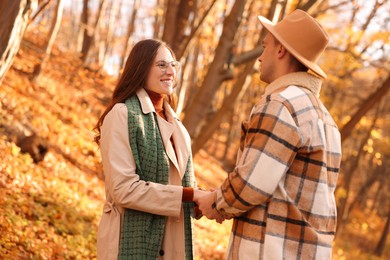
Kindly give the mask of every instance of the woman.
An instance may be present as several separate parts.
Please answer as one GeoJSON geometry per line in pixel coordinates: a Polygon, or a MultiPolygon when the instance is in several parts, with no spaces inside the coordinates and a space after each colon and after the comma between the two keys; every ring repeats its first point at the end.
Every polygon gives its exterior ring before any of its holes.
{"type": "Polygon", "coordinates": [[[128,58],[122,75],[113,93],[112,101],[99,119],[96,126],[98,134],[94,140],[100,145],[105,178],[106,200],[98,232],[98,259],[193,259],[192,217],[194,208],[194,199],[202,195],[202,191],[194,190],[196,184],[193,171],[189,135],[172,108],[172,94],[180,63],[176,61],[173,51],[164,43],[157,40],[149,39],[138,42],[133,48],[128,58]]]}

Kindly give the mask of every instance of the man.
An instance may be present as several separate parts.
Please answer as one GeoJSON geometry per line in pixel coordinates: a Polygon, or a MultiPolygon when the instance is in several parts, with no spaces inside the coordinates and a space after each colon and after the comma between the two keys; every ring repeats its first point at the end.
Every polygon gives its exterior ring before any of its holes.
{"type": "Polygon", "coordinates": [[[328,42],[328,35],[318,22],[304,11],[296,10],[275,25],[264,17],[259,16],[259,20],[268,32],[263,42],[264,51],[259,58],[261,79],[269,84],[263,96],[253,108],[248,121],[243,123],[241,143],[236,166],[219,188],[196,201],[204,215],[212,219],[217,219],[234,217],[227,259],[332,259],[332,244],[336,227],[336,208],[334,194],[341,158],[341,143],[338,128],[319,98],[321,79],[327,77],[322,69],[316,64],[328,42]]]}

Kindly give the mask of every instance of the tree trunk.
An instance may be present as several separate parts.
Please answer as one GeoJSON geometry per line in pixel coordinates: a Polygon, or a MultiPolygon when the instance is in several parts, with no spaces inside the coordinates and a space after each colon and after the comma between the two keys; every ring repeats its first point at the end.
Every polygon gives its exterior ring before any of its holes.
{"type": "MultiPolygon", "coordinates": [[[[87,34],[88,34],[87,38],[88,44],[87,42],[88,48],[86,46],[85,54],[83,54],[83,59],[84,65],[88,65],[88,59],[90,56],[91,50],[99,41],[99,26],[101,18],[103,15],[106,2],[105,0],[100,0],[99,3],[99,7],[96,19],[94,24],[91,28],[88,24],[83,25],[87,27],[87,34]]],[[[98,60],[97,56],[95,60],[98,60]]]]}
{"type": "Polygon", "coordinates": [[[307,11],[317,4],[318,4],[322,1],[314,0],[308,0],[307,2],[303,4],[303,3],[298,4],[297,9],[305,10],[307,11]]]}
{"type": "Polygon", "coordinates": [[[46,0],[45,2],[39,2],[39,7],[38,5],[37,9],[34,14],[31,18],[28,23],[29,24],[35,20],[39,15],[40,14],[44,11],[50,2],[50,0],[46,0]]]}
{"type": "Polygon", "coordinates": [[[363,153],[363,147],[367,142],[371,135],[371,133],[375,126],[379,113],[381,105],[379,104],[374,118],[372,123],[369,129],[368,128],[366,134],[363,138],[358,149],[357,148],[358,153],[351,163],[351,165],[348,169],[344,171],[345,173],[343,188],[346,190],[346,194],[344,198],[341,198],[337,209],[338,214],[337,215],[337,231],[336,235],[340,234],[343,228],[345,222],[348,217],[348,213],[347,206],[349,196],[351,192],[350,190],[353,178],[355,172],[358,167],[360,159],[363,153]]]}
{"type": "Polygon", "coordinates": [[[37,8],[37,0],[1,0],[0,3],[0,85],[6,73],[12,64],[14,58],[18,51],[24,34],[29,21],[29,17],[32,12],[37,8]]]}
{"type": "Polygon", "coordinates": [[[45,50],[44,56],[43,57],[41,63],[35,65],[34,68],[33,77],[33,81],[35,82],[39,81],[39,78],[41,74],[42,69],[46,64],[50,57],[51,53],[54,43],[55,40],[60,27],[62,18],[63,10],[63,0],[57,0],[57,5],[55,9],[55,14],[52,21],[51,27],[49,33],[49,38],[46,45],[45,50]]]}
{"type": "Polygon", "coordinates": [[[109,17],[106,35],[105,40],[101,39],[101,52],[103,52],[99,56],[103,57],[99,60],[99,68],[103,68],[105,63],[107,62],[111,47],[113,47],[115,42],[114,35],[116,16],[122,7],[123,2],[120,0],[121,1],[112,2],[110,8],[109,17]]]}
{"type": "Polygon", "coordinates": [[[203,146],[207,142],[214,132],[219,126],[225,114],[231,111],[236,100],[245,93],[246,87],[250,85],[248,82],[244,83],[246,80],[250,80],[246,77],[253,68],[253,63],[249,63],[246,67],[239,80],[235,83],[233,88],[230,94],[226,97],[225,97],[221,108],[214,114],[207,119],[208,123],[203,125],[200,129],[199,135],[195,138],[193,142],[192,149],[193,154],[196,154],[203,146]]]}
{"type": "Polygon", "coordinates": [[[153,29],[153,38],[158,39],[162,39],[162,27],[161,25],[165,19],[164,18],[164,11],[160,11],[165,9],[162,8],[164,5],[165,0],[156,0],[156,12],[154,16],[153,29]]]}
{"type": "MultiPolygon", "coordinates": [[[[235,109],[231,109],[231,110],[227,116],[228,116],[228,126],[230,126],[226,128],[226,132],[225,135],[227,136],[224,147],[224,151],[223,151],[221,159],[225,166],[228,164],[230,169],[230,162],[228,162],[228,155],[229,149],[235,139],[234,138],[234,131],[232,131],[233,126],[235,121],[235,117],[236,113],[235,114],[235,109]]],[[[241,93],[245,93],[244,91],[241,93]]]]}
{"type": "MultiPolygon", "coordinates": [[[[386,206],[386,202],[390,203],[388,194],[390,186],[390,173],[389,168],[390,170],[389,156],[385,154],[383,158],[382,163],[381,165],[377,165],[375,162],[371,161],[372,165],[371,169],[374,169],[374,163],[376,168],[375,171],[379,171],[380,176],[378,177],[378,181],[379,183],[378,188],[374,191],[375,195],[373,196],[371,205],[370,210],[370,214],[377,214],[380,216],[384,215],[383,214],[383,209],[387,208],[383,206],[383,202],[384,202],[386,206]]],[[[387,209],[385,213],[386,215],[387,213],[387,209]]]]}
{"type": "MultiPolygon", "coordinates": [[[[164,29],[163,33],[162,40],[172,47],[175,37],[176,36],[180,34],[180,31],[175,31],[179,28],[177,28],[179,8],[180,1],[178,0],[168,0],[165,16],[164,22],[164,29]]],[[[187,9],[185,9],[184,12],[187,13],[187,9]]]]}
{"type": "Polygon", "coordinates": [[[46,46],[45,51],[45,56],[48,57],[51,53],[53,45],[59,30],[61,23],[63,13],[64,1],[65,0],[57,0],[57,4],[51,27],[49,34],[49,39],[46,46]]]}
{"type": "Polygon", "coordinates": [[[92,31],[89,27],[89,10],[88,3],[89,5],[89,0],[83,0],[83,8],[81,16],[81,30],[83,34],[83,38],[81,52],[81,59],[84,61],[90,48],[92,43],[93,35],[92,31]]]}
{"type": "MultiPolygon", "coordinates": [[[[181,88],[178,91],[178,100],[177,104],[176,113],[181,116],[183,110],[185,109],[185,104],[187,104],[191,102],[191,95],[187,95],[189,92],[190,94],[192,89],[193,91],[195,84],[196,86],[197,79],[197,75],[196,71],[197,65],[197,60],[195,59],[186,59],[186,68],[188,63],[190,63],[189,68],[190,66],[191,70],[185,70],[183,67],[183,74],[182,79],[186,78],[185,84],[181,84],[181,88]]],[[[200,45],[199,40],[193,47],[191,50],[191,54],[187,56],[189,56],[198,57],[200,52],[200,45]]]]}
{"type": "MultiPolygon", "coordinates": [[[[368,194],[368,191],[373,184],[378,181],[380,181],[380,177],[382,172],[382,168],[376,168],[376,170],[371,173],[370,174],[364,184],[362,184],[354,199],[347,208],[348,208],[345,213],[343,218],[345,222],[346,221],[347,221],[352,210],[355,206],[356,204],[360,204],[362,202],[365,195],[368,194]]],[[[380,115],[383,111],[385,107],[381,104],[377,105],[377,109],[370,128],[369,128],[367,132],[366,141],[371,135],[371,133],[374,129],[377,121],[380,115]]]]}
{"type": "Polygon", "coordinates": [[[128,26],[125,38],[126,39],[126,43],[125,44],[121,55],[120,60],[119,68],[121,69],[124,67],[125,61],[129,52],[130,47],[132,44],[132,37],[131,37],[134,31],[135,26],[135,22],[137,15],[140,3],[140,0],[134,0],[133,4],[131,17],[130,17],[128,26]]]}
{"type": "Polygon", "coordinates": [[[162,40],[168,44],[172,49],[177,56],[177,60],[182,57],[178,55],[178,49],[181,43],[186,37],[184,32],[188,26],[190,22],[191,22],[189,18],[191,13],[194,13],[194,10],[196,7],[195,1],[179,0],[168,0],[165,16],[164,31],[163,30],[162,40]]]}
{"type": "Polygon", "coordinates": [[[381,176],[380,177],[381,173],[379,170],[374,171],[376,172],[371,173],[369,177],[365,182],[366,183],[362,184],[356,196],[348,208],[348,210],[345,215],[345,220],[347,220],[350,214],[355,206],[362,203],[365,197],[368,193],[369,189],[378,181],[379,181],[381,176]]]}
{"type": "MultiPolygon", "coordinates": [[[[385,247],[388,234],[389,234],[390,224],[390,210],[388,210],[388,214],[385,226],[382,233],[381,237],[375,250],[375,255],[377,256],[381,256],[385,247]]],[[[390,208],[388,207],[387,207],[388,209],[390,208]]]]}
{"type": "Polygon", "coordinates": [[[189,105],[188,109],[185,113],[185,117],[183,121],[187,128],[192,139],[195,139],[198,135],[201,128],[204,124],[206,116],[210,108],[210,102],[214,97],[221,84],[226,78],[224,67],[227,57],[229,57],[233,46],[233,41],[237,30],[239,26],[244,9],[246,1],[236,0],[229,15],[224,21],[222,34],[219,40],[218,46],[216,47],[214,59],[210,65],[204,80],[203,85],[191,104],[189,105]]]}
{"type": "Polygon", "coordinates": [[[344,142],[351,134],[354,128],[359,122],[362,117],[376,104],[380,102],[382,98],[386,95],[390,88],[390,76],[388,76],[386,80],[383,82],[382,86],[378,88],[375,92],[362,102],[362,104],[348,122],[344,125],[340,131],[341,133],[341,141],[344,142]]]}
{"type": "MultiPolygon", "coordinates": [[[[178,60],[184,55],[187,48],[190,42],[194,37],[204,21],[210,12],[212,8],[215,4],[217,0],[213,0],[213,1],[204,12],[199,20],[199,21],[196,26],[192,25],[191,27],[190,25],[191,31],[188,36],[184,34],[184,29],[182,32],[181,38],[180,40],[176,39],[175,40],[172,47],[178,60]]],[[[183,20],[187,20],[186,16],[181,15],[180,14],[179,19],[183,20]]],[[[198,12],[198,10],[193,10],[193,12],[198,12]]]]}

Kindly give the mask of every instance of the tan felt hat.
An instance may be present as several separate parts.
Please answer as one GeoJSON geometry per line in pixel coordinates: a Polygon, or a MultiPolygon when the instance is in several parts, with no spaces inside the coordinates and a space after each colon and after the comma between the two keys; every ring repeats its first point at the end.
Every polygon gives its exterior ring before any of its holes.
{"type": "Polygon", "coordinates": [[[325,73],[317,64],[318,60],[325,49],[329,40],[328,34],[322,26],[312,17],[307,13],[301,10],[295,10],[279,22],[275,24],[263,16],[258,16],[261,23],[289,52],[303,64],[319,76],[323,78],[327,77],[325,73]]]}

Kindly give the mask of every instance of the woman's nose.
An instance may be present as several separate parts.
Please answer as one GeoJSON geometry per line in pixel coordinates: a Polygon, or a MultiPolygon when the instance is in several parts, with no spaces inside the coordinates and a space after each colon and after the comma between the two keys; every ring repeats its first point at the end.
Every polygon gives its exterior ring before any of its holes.
{"type": "Polygon", "coordinates": [[[176,72],[174,68],[170,63],[167,67],[166,72],[168,74],[175,74],[175,72],[176,72]]]}

